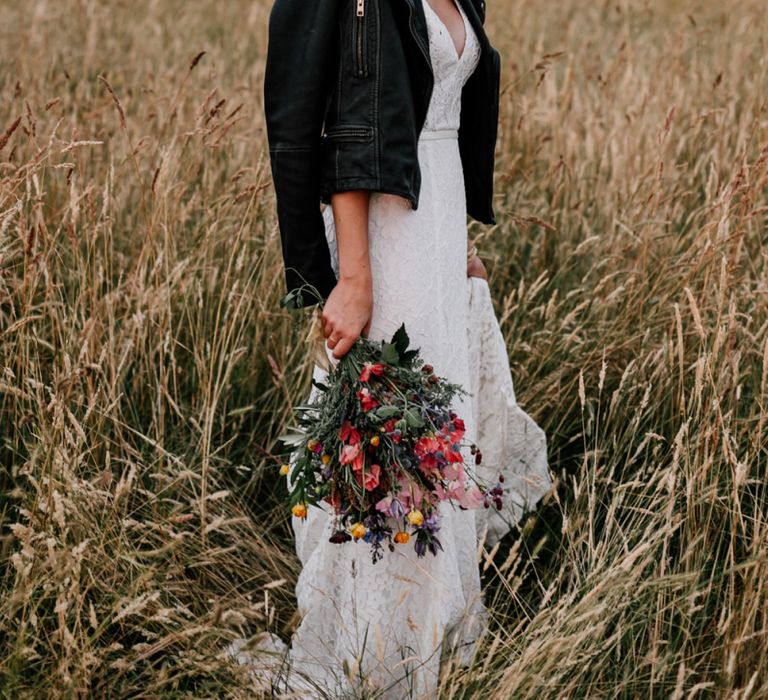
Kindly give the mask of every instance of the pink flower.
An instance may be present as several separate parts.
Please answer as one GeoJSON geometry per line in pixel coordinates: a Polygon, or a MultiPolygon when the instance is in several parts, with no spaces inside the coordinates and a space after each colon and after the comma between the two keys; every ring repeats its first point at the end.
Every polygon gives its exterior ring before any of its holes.
{"type": "Polygon", "coordinates": [[[401,518],[405,515],[406,509],[402,502],[399,498],[395,498],[391,493],[377,502],[375,506],[378,511],[382,512],[391,517],[397,518],[401,518]]]}
{"type": "Polygon", "coordinates": [[[380,376],[384,373],[385,365],[381,363],[375,363],[366,362],[359,376],[359,382],[368,382],[371,375],[380,376]]]}
{"type": "Polygon", "coordinates": [[[376,464],[373,464],[369,472],[365,473],[364,481],[365,489],[369,491],[373,490],[379,485],[381,470],[380,466],[376,464]]]}
{"type": "Polygon", "coordinates": [[[371,491],[379,485],[381,470],[380,466],[376,464],[373,464],[368,471],[363,474],[357,471],[355,472],[358,483],[364,486],[365,490],[371,491]]]}
{"type": "Polygon", "coordinates": [[[459,499],[459,503],[464,507],[469,509],[482,507],[484,501],[482,492],[476,487],[472,486],[464,492],[462,496],[459,499]]]}
{"type": "Polygon", "coordinates": [[[418,509],[422,506],[424,496],[422,491],[417,484],[407,477],[401,476],[398,480],[399,490],[397,498],[407,511],[411,506],[418,509]]]}
{"type": "Polygon", "coordinates": [[[352,463],[356,460],[360,453],[360,446],[358,442],[357,444],[353,444],[345,445],[342,449],[339,461],[342,464],[347,464],[352,463]]]}
{"type": "Polygon", "coordinates": [[[462,463],[449,463],[444,467],[443,472],[443,476],[446,480],[451,481],[457,480],[459,479],[464,480],[464,471],[462,463]]]}

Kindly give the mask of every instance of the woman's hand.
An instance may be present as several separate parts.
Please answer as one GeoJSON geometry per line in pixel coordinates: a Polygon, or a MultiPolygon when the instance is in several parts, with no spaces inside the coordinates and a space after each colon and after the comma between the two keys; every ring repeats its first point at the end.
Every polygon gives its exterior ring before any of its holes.
{"type": "Polygon", "coordinates": [[[475,255],[468,260],[467,267],[467,277],[478,277],[487,280],[488,278],[487,271],[484,264],[480,258],[475,255]]]}
{"type": "Polygon", "coordinates": [[[370,327],[372,311],[372,289],[370,277],[362,274],[361,278],[347,279],[341,278],[326,300],[321,317],[324,335],[335,359],[339,359],[346,354],[361,334],[367,334],[370,327]]]}

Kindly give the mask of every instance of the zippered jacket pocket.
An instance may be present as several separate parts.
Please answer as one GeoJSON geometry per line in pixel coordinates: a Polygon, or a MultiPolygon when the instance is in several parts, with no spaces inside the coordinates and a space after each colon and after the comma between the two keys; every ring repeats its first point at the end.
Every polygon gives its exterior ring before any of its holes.
{"type": "Polygon", "coordinates": [[[373,127],[364,124],[356,125],[350,124],[346,125],[342,124],[331,127],[324,132],[323,137],[329,141],[338,142],[364,142],[371,141],[373,137],[373,127]]]}
{"type": "Polygon", "coordinates": [[[352,24],[352,36],[353,64],[354,74],[358,77],[366,77],[368,73],[367,40],[368,30],[368,20],[370,12],[369,4],[370,0],[352,0],[354,7],[354,14],[352,24]]]}

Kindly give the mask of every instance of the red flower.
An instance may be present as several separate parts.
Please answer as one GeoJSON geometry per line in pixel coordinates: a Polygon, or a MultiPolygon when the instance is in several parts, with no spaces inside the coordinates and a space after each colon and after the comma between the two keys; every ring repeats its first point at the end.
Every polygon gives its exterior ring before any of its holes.
{"type": "Polygon", "coordinates": [[[463,462],[463,456],[460,450],[457,446],[452,445],[445,448],[445,455],[448,462],[455,463],[463,462]]]}
{"type": "Polygon", "coordinates": [[[340,430],[340,439],[345,442],[351,445],[355,445],[360,443],[361,439],[359,434],[349,421],[344,421],[340,430]]]}
{"type": "Polygon", "coordinates": [[[371,375],[380,376],[384,373],[386,366],[381,363],[375,363],[366,362],[359,376],[359,382],[368,382],[371,375]]]}
{"type": "Polygon", "coordinates": [[[463,437],[465,433],[465,424],[463,420],[459,418],[455,418],[453,421],[454,430],[450,432],[451,442],[456,443],[460,442],[463,437]]]}
{"type": "Polygon", "coordinates": [[[363,411],[366,412],[372,409],[377,407],[379,403],[373,396],[370,391],[367,387],[363,387],[362,389],[358,390],[357,394],[358,398],[360,398],[363,411]]]}
{"type": "Polygon", "coordinates": [[[433,436],[422,436],[414,446],[414,453],[421,458],[429,454],[434,453],[441,449],[441,443],[437,437],[433,436]]]}

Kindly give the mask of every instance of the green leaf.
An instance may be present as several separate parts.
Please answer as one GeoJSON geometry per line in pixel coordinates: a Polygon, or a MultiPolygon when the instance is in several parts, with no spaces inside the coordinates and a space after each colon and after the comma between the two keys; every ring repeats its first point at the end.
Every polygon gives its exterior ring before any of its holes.
{"type": "Polygon", "coordinates": [[[401,360],[403,364],[408,364],[418,356],[419,351],[415,349],[409,350],[401,354],[401,360]]]}
{"type": "Polygon", "coordinates": [[[375,412],[377,416],[383,419],[387,419],[395,416],[399,414],[399,408],[392,406],[383,406],[378,408],[375,412]]]}
{"type": "Polygon", "coordinates": [[[392,339],[392,343],[395,347],[399,356],[402,356],[408,348],[408,346],[410,341],[404,326],[406,325],[402,324],[395,333],[392,339]]]}
{"type": "Polygon", "coordinates": [[[425,425],[424,421],[420,415],[415,409],[410,408],[405,411],[404,417],[408,425],[415,428],[423,427],[425,425]]]}
{"type": "Polygon", "coordinates": [[[277,439],[287,445],[296,447],[301,445],[307,440],[307,434],[304,432],[290,427],[287,432],[279,436],[277,439]]]}
{"type": "Polygon", "coordinates": [[[303,300],[300,289],[295,289],[286,294],[280,299],[279,304],[282,308],[284,308],[293,310],[298,309],[303,307],[303,300]]]}
{"type": "Polygon", "coordinates": [[[387,343],[383,345],[381,353],[381,359],[385,364],[396,365],[399,363],[400,357],[399,353],[395,345],[391,343],[387,343]]]}

